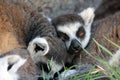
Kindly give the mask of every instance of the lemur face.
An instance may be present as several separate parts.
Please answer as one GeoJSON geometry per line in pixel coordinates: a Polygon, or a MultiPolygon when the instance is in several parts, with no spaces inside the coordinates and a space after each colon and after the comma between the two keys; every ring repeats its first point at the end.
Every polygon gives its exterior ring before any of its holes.
{"type": "Polygon", "coordinates": [[[93,21],[94,15],[94,9],[92,8],[88,8],[86,9],[80,13],[78,14],[68,14],[59,16],[52,20],[52,23],[53,25],[56,29],[58,37],[64,41],[66,45],[67,49],[70,54],[78,53],[83,49],[81,48],[85,48],[87,45],[90,39],[91,31],[91,25],[93,21]]]}

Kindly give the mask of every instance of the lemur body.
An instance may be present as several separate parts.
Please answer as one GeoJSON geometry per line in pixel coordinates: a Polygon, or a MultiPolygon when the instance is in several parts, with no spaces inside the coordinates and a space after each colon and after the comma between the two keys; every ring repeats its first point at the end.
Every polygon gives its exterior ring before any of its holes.
{"type": "MultiPolygon", "coordinates": [[[[119,48],[115,46],[107,40],[106,41],[105,37],[110,40],[117,44],[118,45],[120,45],[120,30],[119,32],[120,28],[120,12],[117,12],[116,14],[109,16],[101,20],[94,23],[93,30],[92,38],[94,38],[97,42],[109,50],[113,53],[118,53],[114,55],[116,56],[112,58],[109,54],[100,48],[98,46],[93,40],[93,39],[91,41],[87,48],[86,48],[88,52],[92,54],[94,57],[98,58],[102,57],[100,58],[104,58],[108,61],[111,61],[109,62],[111,66],[118,66],[120,64],[119,61],[119,57],[118,59],[119,53],[119,48]]],[[[81,64],[82,63],[87,63],[85,62],[94,64],[97,63],[95,64],[99,63],[97,62],[89,56],[82,55],[81,57],[85,56],[83,57],[85,58],[81,58],[81,61],[80,59],[76,61],[80,61],[81,64]]],[[[81,54],[85,54],[85,52],[81,52],[81,54]]]]}
{"type": "Polygon", "coordinates": [[[0,56],[0,71],[1,75],[0,76],[0,80],[37,80],[39,75],[38,75],[40,71],[39,70],[36,65],[35,65],[28,52],[26,49],[17,49],[10,51],[6,53],[5,54],[0,56]]]}
{"type": "Polygon", "coordinates": [[[54,28],[45,17],[41,14],[26,0],[0,0],[0,38],[1,45],[0,46],[0,54],[3,54],[9,51],[13,50],[17,48],[23,48],[23,47],[27,48],[28,45],[28,50],[32,59],[35,64],[40,65],[41,68],[42,66],[41,62],[47,65],[47,62],[53,59],[53,64],[51,68],[51,74],[53,74],[57,71],[58,71],[63,67],[63,63],[66,63],[67,61],[67,52],[64,44],[61,40],[57,38],[56,32],[54,28]]]}
{"type": "Polygon", "coordinates": [[[0,0],[0,43],[1,41],[0,50],[0,54],[5,53],[16,48],[25,47],[25,29],[24,29],[27,24],[26,25],[27,19],[26,20],[27,16],[24,12],[25,9],[23,9],[24,6],[27,10],[27,7],[24,2],[23,0],[19,3],[19,1],[15,0],[0,0]]]}
{"type": "MultiPolygon", "coordinates": [[[[107,53],[103,51],[102,50],[102,54],[100,51],[98,51],[95,49],[96,50],[95,53],[96,55],[96,52],[101,56],[100,53],[105,56],[106,60],[108,60],[110,65],[114,67],[116,67],[120,66],[120,60],[119,62],[120,58],[120,55],[119,48],[114,46],[115,45],[111,45],[113,44],[111,43],[104,38],[105,37],[110,40],[117,44],[118,45],[120,45],[120,30],[119,32],[120,26],[120,12],[117,12],[116,14],[109,16],[106,18],[102,20],[101,21],[99,24],[98,23],[96,27],[98,28],[95,30],[95,36],[94,36],[97,41],[102,45],[113,53],[113,57],[111,56],[107,53]],[[99,35],[100,34],[102,35],[99,35]]],[[[97,48],[95,44],[93,43],[94,46],[92,46],[97,48]]]]}

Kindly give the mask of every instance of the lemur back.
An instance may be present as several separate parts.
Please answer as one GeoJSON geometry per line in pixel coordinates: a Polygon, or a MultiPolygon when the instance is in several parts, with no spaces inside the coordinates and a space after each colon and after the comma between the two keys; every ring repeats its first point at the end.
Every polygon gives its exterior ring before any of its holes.
{"type": "Polygon", "coordinates": [[[23,8],[23,7],[28,8],[25,5],[24,1],[22,0],[21,0],[20,4],[19,1],[11,0],[0,0],[0,43],[1,41],[0,49],[0,53],[4,53],[8,51],[12,50],[16,48],[24,47],[25,45],[25,32],[24,28],[26,25],[26,14],[24,9],[23,8]]]}
{"type": "Polygon", "coordinates": [[[66,63],[68,58],[67,56],[67,52],[64,44],[61,40],[57,38],[56,32],[54,28],[49,21],[32,6],[28,1],[29,0],[0,0],[0,35],[0,43],[1,41],[0,50],[0,54],[3,54],[9,51],[13,50],[17,48],[27,48],[34,63],[41,66],[42,68],[42,63],[47,64],[47,62],[53,59],[53,64],[51,67],[51,75],[52,75],[57,71],[58,71],[63,67],[63,63],[66,63]],[[58,59],[59,58],[61,59],[58,59]]]}

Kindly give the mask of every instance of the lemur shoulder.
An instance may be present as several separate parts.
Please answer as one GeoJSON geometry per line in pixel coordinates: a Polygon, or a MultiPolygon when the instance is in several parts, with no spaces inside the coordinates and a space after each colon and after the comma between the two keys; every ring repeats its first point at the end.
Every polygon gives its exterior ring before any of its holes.
{"type": "Polygon", "coordinates": [[[1,45],[0,46],[0,55],[2,55],[9,51],[19,48],[27,48],[34,63],[38,65],[38,66],[42,68],[44,63],[46,67],[47,65],[47,64],[51,59],[53,60],[53,64],[51,67],[51,75],[60,70],[63,66],[63,62],[66,63],[67,61],[67,52],[64,44],[57,36],[56,32],[54,28],[45,17],[41,14],[26,0],[0,0],[0,38],[1,45]],[[59,58],[61,59],[58,59],[59,58]]]}

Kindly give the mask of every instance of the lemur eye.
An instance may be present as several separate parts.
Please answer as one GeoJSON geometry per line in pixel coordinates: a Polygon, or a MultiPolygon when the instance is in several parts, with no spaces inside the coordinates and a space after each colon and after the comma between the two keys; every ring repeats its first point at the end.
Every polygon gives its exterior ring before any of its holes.
{"type": "Polygon", "coordinates": [[[69,37],[64,33],[58,31],[57,34],[58,32],[58,37],[64,41],[70,40],[69,39],[69,37]]]}
{"type": "Polygon", "coordinates": [[[83,36],[84,34],[84,32],[79,32],[79,36],[83,36]]]}
{"type": "Polygon", "coordinates": [[[85,35],[85,31],[83,27],[80,27],[77,32],[76,35],[77,37],[84,38],[85,35]]]}

